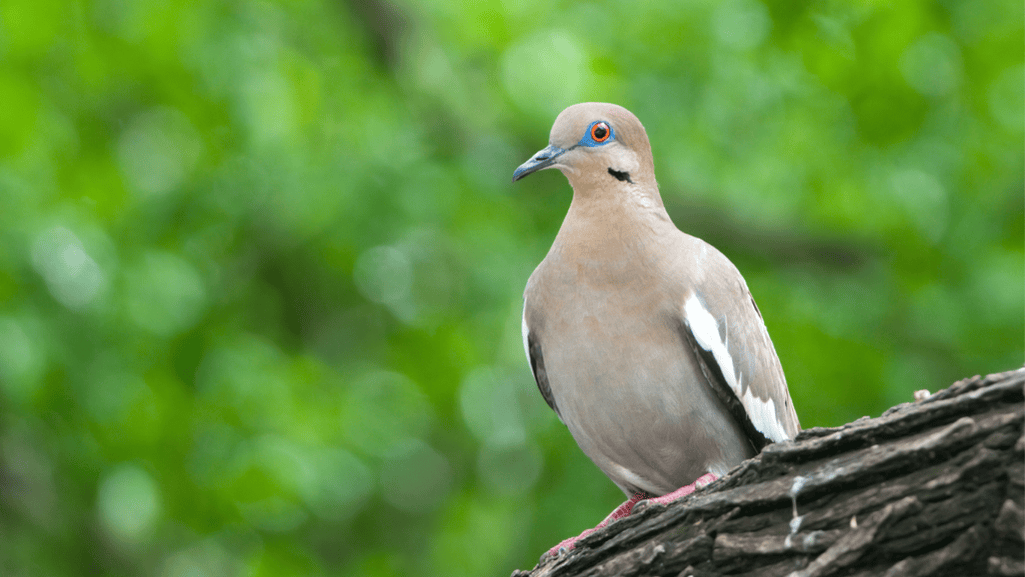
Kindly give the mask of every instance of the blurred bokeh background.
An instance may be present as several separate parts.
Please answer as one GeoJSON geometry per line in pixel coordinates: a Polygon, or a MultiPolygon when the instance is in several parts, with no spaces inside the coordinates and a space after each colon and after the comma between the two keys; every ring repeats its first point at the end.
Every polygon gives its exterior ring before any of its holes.
{"type": "Polygon", "coordinates": [[[522,287],[554,237],[571,197],[563,175],[549,170],[512,186],[512,169],[546,144],[550,125],[561,108],[582,100],[612,101],[631,108],[648,128],[663,196],[676,225],[720,247],[745,274],[777,346],[803,426],[836,426],[971,375],[1015,368],[1023,363],[1023,10],[1019,0],[794,3],[754,0],[601,3],[500,1],[323,1],[3,0],[0,4],[0,574],[5,576],[500,575],[531,566],[548,546],[597,522],[624,497],[582,454],[535,390],[519,337],[522,287]]]}

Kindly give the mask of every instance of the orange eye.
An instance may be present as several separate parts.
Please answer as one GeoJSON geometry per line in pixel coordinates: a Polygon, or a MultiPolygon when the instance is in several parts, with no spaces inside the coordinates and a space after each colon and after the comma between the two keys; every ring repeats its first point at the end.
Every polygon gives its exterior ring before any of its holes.
{"type": "Polygon", "coordinates": [[[607,140],[611,134],[611,130],[607,123],[603,122],[598,122],[591,127],[591,137],[596,143],[601,143],[607,140]]]}

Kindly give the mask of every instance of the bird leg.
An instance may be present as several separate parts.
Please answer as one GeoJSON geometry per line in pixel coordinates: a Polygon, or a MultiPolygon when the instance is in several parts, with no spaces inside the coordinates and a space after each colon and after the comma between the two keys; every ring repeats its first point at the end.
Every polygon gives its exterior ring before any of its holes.
{"type": "Polygon", "coordinates": [[[635,504],[643,500],[649,496],[643,493],[636,493],[610,513],[606,518],[593,528],[587,529],[577,536],[566,539],[550,549],[545,555],[548,556],[557,556],[574,548],[577,541],[586,536],[604,527],[613,521],[627,516],[630,514],[635,504]]]}
{"type": "Polygon", "coordinates": [[[577,541],[604,527],[613,521],[630,515],[636,504],[643,502],[647,504],[654,503],[665,505],[692,493],[697,489],[705,486],[718,478],[713,473],[706,473],[692,483],[660,497],[650,497],[643,493],[636,493],[610,513],[606,518],[595,527],[584,531],[580,535],[564,540],[549,550],[542,558],[552,556],[558,556],[573,549],[577,541]]]}
{"type": "Polygon", "coordinates": [[[666,505],[683,497],[692,493],[697,489],[705,486],[718,478],[713,473],[707,473],[700,477],[691,484],[680,488],[663,496],[651,498],[645,501],[649,504],[654,503],[666,505]]]}

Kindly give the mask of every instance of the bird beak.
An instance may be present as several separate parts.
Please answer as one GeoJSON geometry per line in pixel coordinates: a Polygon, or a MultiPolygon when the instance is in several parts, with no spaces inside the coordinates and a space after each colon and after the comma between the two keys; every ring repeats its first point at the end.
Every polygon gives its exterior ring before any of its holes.
{"type": "Polygon", "coordinates": [[[514,182],[532,173],[552,166],[557,158],[568,150],[550,144],[549,146],[539,151],[531,158],[516,169],[513,175],[513,182],[514,182]]]}

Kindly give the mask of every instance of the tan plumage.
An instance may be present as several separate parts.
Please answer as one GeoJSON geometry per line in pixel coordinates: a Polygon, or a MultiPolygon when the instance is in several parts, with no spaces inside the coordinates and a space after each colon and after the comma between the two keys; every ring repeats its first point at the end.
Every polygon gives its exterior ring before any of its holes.
{"type": "Polygon", "coordinates": [[[800,429],[781,367],[760,314],[740,273],[725,256],[704,241],[678,231],[665,211],[656,182],[649,141],[641,122],[629,111],[613,104],[585,103],[569,107],[554,120],[549,146],[515,171],[514,181],[542,168],[560,168],[574,188],[568,213],[547,255],[528,280],[524,296],[524,345],[540,390],[585,453],[628,495],[640,492],[655,496],[672,492],[709,472],[719,477],[770,442],[792,438],[800,429]],[[606,123],[610,133],[599,143],[593,134],[603,135],[599,122],[606,123]]]}

